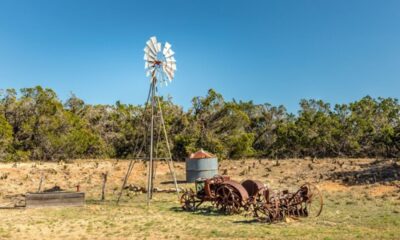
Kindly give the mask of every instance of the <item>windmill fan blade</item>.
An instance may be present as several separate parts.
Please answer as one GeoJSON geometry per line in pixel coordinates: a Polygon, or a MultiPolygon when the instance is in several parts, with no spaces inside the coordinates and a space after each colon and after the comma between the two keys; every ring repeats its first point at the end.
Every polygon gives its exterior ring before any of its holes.
{"type": "Polygon", "coordinates": [[[151,54],[147,53],[144,54],[146,55],[144,55],[146,59],[150,59],[154,61],[155,59],[156,61],[156,57],[151,54]]]}
{"type": "Polygon", "coordinates": [[[176,63],[174,62],[167,62],[166,66],[171,70],[174,71],[176,71],[176,63]]]}
{"type": "Polygon", "coordinates": [[[165,75],[169,78],[167,70],[165,65],[163,65],[163,71],[164,75],[165,75]]]}
{"type": "Polygon", "coordinates": [[[156,58],[156,56],[151,49],[150,50],[148,46],[147,45],[144,49],[145,54],[147,54],[153,57],[154,58],[156,58]]]}
{"type": "Polygon", "coordinates": [[[157,58],[155,57],[151,54],[147,53],[146,52],[144,56],[145,60],[149,59],[154,60],[157,58]]]}
{"type": "Polygon", "coordinates": [[[172,61],[166,61],[166,64],[170,65],[174,65],[175,64],[176,66],[176,62],[172,61]]]}
{"type": "Polygon", "coordinates": [[[167,42],[166,41],[163,51],[164,56],[168,50],[169,49],[171,48],[171,44],[167,42]]]}
{"type": "Polygon", "coordinates": [[[173,65],[166,65],[165,67],[168,71],[173,72],[174,70],[172,66],[173,65]]]}
{"type": "Polygon", "coordinates": [[[149,55],[145,55],[144,57],[144,61],[145,60],[149,62],[155,62],[153,61],[157,60],[149,55]]]}
{"type": "Polygon", "coordinates": [[[169,79],[169,73],[167,69],[167,66],[165,65],[163,65],[162,69],[163,67],[163,72],[169,79]]]}
{"type": "Polygon", "coordinates": [[[154,62],[152,61],[146,61],[145,64],[145,69],[149,68],[149,69],[154,67],[153,63],[154,65],[154,62]]]}
{"type": "Polygon", "coordinates": [[[157,42],[157,40],[155,36],[152,36],[150,39],[150,40],[153,44],[153,46],[156,46],[157,42]]]}
{"type": "Polygon", "coordinates": [[[154,45],[151,40],[148,40],[146,43],[146,45],[150,51],[151,51],[154,56],[156,56],[157,52],[154,45]]]}
{"type": "Polygon", "coordinates": [[[165,72],[166,72],[169,79],[172,80],[173,76],[173,73],[170,69],[166,68],[165,67],[165,72]]]}
{"type": "Polygon", "coordinates": [[[173,49],[168,49],[167,53],[165,55],[166,58],[168,58],[174,55],[175,53],[171,50],[173,49]]]}
{"type": "Polygon", "coordinates": [[[169,63],[176,63],[176,59],[175,61],[174,57],[169,57],[171,58],[167,58],[166,61],[169,63]]]}
{"type": "Polygon", "coordinates": [[[157,55],[157,53],[161,51],[161,43],[158,43],[156,39],[156,37],[151,37],[150,40],[151,38],[151,43],[153,47],[153,48],[155,51],[155,55],[157,55]]]}
{"type": "Polygon", "coordinates": [[[152,69],[148,69],[146,72],[146,77],[148,77],[152,75],[153,75],[154,71],[154,68],[150,68],[152,69]]]}
{"type": "Polygon", "coordinates": [[[171,82],[172,80],[172,76],[168,73],[166,74],[169,81],[171,82]]]}

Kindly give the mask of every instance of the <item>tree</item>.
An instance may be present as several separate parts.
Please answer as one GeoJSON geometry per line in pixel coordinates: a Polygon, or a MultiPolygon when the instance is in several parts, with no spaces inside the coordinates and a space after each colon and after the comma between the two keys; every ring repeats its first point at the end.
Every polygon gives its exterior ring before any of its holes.
{"type": "Polygon", "coordinates": [[[300,103],[301,109],[299,112],[299,116],[296,121],[298,136],[300,136],[299,143],[302,147],[301,155],[304,156],[321,157],[331,155],[334,143],[333,136],[334,130],[338,125],[334,118],[331,118],[330,104],[325,103],[321,100],[306,100],[302,99],[300,103]]]}
{"type": "MultiPolygon", "coordinates": [[[[347,104],[336,104],[332,110],[330,103],[312,99],[300,101],[300,110],[297,115],[288,113],[283,106],[273,106],[267,103],[255,104],[251,101],[246,102],[233,100],[227,102],[221,94],[210,88],[206,96],[193,97],[191,108],[186,111],[181,107],[173,103],[171,98],[157,97],[163,111],[165,124],[174,159],[183,159],[193,152],[201,148],[217,154],[221,158],[243,158],[252,156],[277,158],[298,157],[334,157],[338,156],[359,157],[400,157],[400,106],[398,100],[393,98],[373,98],[369,96],[347,104]]],[[[73,94],[63,104],[53,90],[38,86],[33,88],[23,88],[18,92],[14,89],[0,90],[0,160],[21,160],[28,159],[51,160],[100,157],[129,158],[148,155],[150,110],[148,106],[125,104],[118,102],[112,105],[89,105],[73,94]]],[[[155,148],[155,155],[163,158],[167,151],[163,130],[159,127],[154,130],[155,148]]]]}
{"type": "Polygon", "coordinates": [[[12,150],[12,146],[13,136],[12,127],[7,121],[3,114],[0,114],[0,161],[6,161],[10,160],[12,156],[11,154],[13,149],[12,150]]]}

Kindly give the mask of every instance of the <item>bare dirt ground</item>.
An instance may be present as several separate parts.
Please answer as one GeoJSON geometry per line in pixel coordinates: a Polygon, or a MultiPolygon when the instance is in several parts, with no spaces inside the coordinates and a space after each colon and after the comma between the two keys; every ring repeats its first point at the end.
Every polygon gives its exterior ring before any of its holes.
{"type": "MultiPolygon", "coordinates": [[[[324,192],[325,204],[322,215],[316,219],[304,219],[269,225],[256,222],[250,217],[244,215],[230,216],[223,216],[207,208],[196,213],[181,212],[175,193],[157,193],[151,206],[147,208],[144,194],[124,190],[122,202],[119,206],[115,206],[115,199],[120,187],[129,162],[125,160],[76,160],[69,163],[43,163],[37,162],[0,164],[0,206],[9,206],[18,194],[37,191],[40,180],[43,176],[42,190],[56,185],[66,190],[75,191],[78,184],[86,194],[87,203],[85,207],[11,210],[0,210],[0,239],[168,239],[221,238],[242,239],[258,239],[262,238],[279,239],[354,239],[358,238],[371,239],[400,239],[400,160],[354,159],[292,159],[284,160],[251,159],[235,161],[227,160],[220,162],[220,173],[230,175],[234,180],[258,179],[264,182],[272,189],[284,189],[295,190],[305,182],[315,183],[324,192]],[[102,181],[101,174],[108,171],[106,202],[99,202],[102,181]]],[[[173,188],[167,164],[160,162],[157,166],[156,186],[163,191],[173,188]]],[[[146,165],[137,161],[127,184],[144,187],[146,178],[146,165]]],[[[181,188],[193,187],[193,185],[185,183],[185,171],[184,162],[174,163],[181,188]]]]}

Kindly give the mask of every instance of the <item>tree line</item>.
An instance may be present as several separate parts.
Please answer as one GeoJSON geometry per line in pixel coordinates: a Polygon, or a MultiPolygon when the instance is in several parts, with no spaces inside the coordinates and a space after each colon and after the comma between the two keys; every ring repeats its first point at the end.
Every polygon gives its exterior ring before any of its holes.
{"type": "MultiPolygon", "coordinates": [[[[400,105],[396,98],[373,98],[369,96],[347,104],[332,105],[321,100],[307,99],[300,100],[300,109],[297,114],[289,113],[284,106],[273,106],[269,104],[256,104],[250,101],[225,100],[222,95],[211,89],[206,96],[193,98],[191,107],[186,111],[180,106],[173,103],[171,99],[159,98],[164,113],[164,117],[174,159],[182,160],[192,152],[202,148],[216,154],[221,158],[229,158],[266,157],[270,158],[337,157],[400,157],[400,105]]],[[[0,92],[0,161],[43,160],[51,161],[81,158],[130,158],[137,157],[139,146],[143,146],[141,156],[148,154],[149,124],[147,120],[150,110],[143,105],[134,105],[117,102],[113,105],[89,105],[74,95],[64,102],[60,101],[54,90],[38,86],[33,88],[13,89],[7,89],[0,92]]],[[[156,152],[160,154],[166,151],[164,138],[160,137],[160,131],[155,131],[157,141],[156,152]]]]}

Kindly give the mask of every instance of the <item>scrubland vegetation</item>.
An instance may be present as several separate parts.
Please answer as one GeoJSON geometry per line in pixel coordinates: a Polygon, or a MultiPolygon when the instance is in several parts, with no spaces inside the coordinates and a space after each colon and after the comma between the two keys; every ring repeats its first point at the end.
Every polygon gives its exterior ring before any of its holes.
{"type": "MultiPolygon", "coordinates": [[[[161,98],[168,132],[171,142],[174,159],[181,160],[191,152],[203,148],[225,159],[232,159],[254,157],[282,158],[297,157],[381,157],[392,158],[400,156],[400,106],[397,99],[389,98],[381,98],[375,99],[367,96],[357,101],[346,104],[338,104],[332,105],[321,100],[305,99],[300,101],[300,111],[296,114],[288,113],[284,106],[273,106],[269,104],[256,104],[252,102],[232,101],[225,100],[222,95],[210,89],[206,96],[193,98],[192,105],[187,111],[173,103],[171,99],[161,98]]],[[[59,101],[55,91],[39,87],[25,88],[18,92],[12,88],[0,92],[0,161],[33,160],[55,160],[85,158],[128,158],[137,157],[138,147],[149,136],[145,108],[141,105],[133,105],[117,102],[113,105],[89,105],[74,95],[64,102],[59,101]]],[[[164,145],[160,144],[156,152],[162,152],[164,145]]],[[[145,148],[142,156],[149,150],[145,148]]]]}

